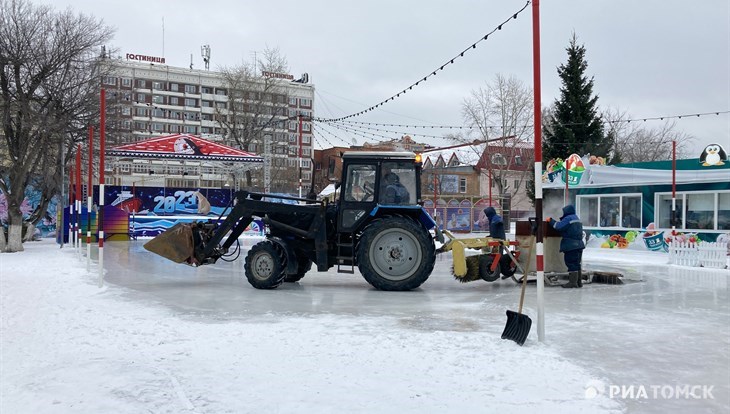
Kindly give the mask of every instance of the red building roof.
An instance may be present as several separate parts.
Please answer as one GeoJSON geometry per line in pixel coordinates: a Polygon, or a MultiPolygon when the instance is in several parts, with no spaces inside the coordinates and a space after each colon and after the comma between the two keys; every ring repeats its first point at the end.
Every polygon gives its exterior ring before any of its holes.
{"type": "Polygon", "coordinates": [[[196,136],[185,134],[176,134],[149,139],[131,144],[119,146],[106,151],[106,155],[122,157],[166,159],[184,159],[218,161],[251,162],[256,163],[263,162],[263,158],[252,153],[244,151],[206,140],[196,136]]]}

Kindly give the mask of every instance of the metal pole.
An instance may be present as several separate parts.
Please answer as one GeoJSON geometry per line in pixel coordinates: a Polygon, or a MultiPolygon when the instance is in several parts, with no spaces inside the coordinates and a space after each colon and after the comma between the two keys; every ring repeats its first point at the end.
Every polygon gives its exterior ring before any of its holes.
{"type": "Polygon", "coordinates": [[[538,340],[543,343],[545,338],[544,293],[543,231],[542,178],[541,124],[541,96],[540,73],[540,36],[539,13],[539,0],[533,0],[532,7],[533,39],[533,71],[534,93],[534,141],[535,159],[534,168],[536,218],[538,225],[536,244],[537,295],[538,313],[538,340]]]}
{"type": "Polygon", "coordinates": [[[87,272],[90,271],[91,251],[91,215],[93,200],[93,137],[94,131],[93,126],[89,126],[89,150],[88,169],[87,173],[88,177],[87,196],[87,225],[86,240],[87,260],[86,262],[87,272]]]}
{"type": "Polygon", "coordinates": [[[303,118],[301,114],[298,116],[299,120],[299,145],[298,162],[299,184],[299,198],[302,198],[302,156],[303,134],[302,126],[303,124],[303,118]]]}
{"type": "Polygon", "coordinates": [[[676,140],[672,140],[672,202],[671,227],[671,235],[674,236],[676,235],[676,176],[676,140]]]}
{"type": "Polygon", "coordinates": [[[98,286],[102,288],[104,281],[104,261],[103,246],[105,237],[103,223],[105,199],[105,124],[106,118],[105,113],[106,107],[105,100],[105,89],[102,88],[100,92],[100,138],[99,169],[99,185],[98,204],[99,208],[97,216],[97,229],[99,265],[99,271],[98,286]]]}
{"type": "Polygon", "coordinates": [[[569,174],[570,162],[570,158],[569,156],[566,160],[564,168],[565,168],[565,186],[564,201],[564,205],[568,205],[569,203],[569,174]]]}
{"type": "Polygon", "coordinates": [[[75,211],[74,204],[75,200],[74,191],[74,178],[73,163],[70,163],[69,168],[69,196],[68,201],[69,205],[68,236],[68,242],[71,246],[71,248],[75,248],[74,219],[75,211]]]}
{"type": "Polygon", "coordinates": [[[76,207],[75,232],[77,255],[80,260],[81,250],[81,230],[80,226],[81,214],[82,213],[81,208],[82,203],[81,202],[81,146],[79,143],[77,146],[76,159],[76,179],[75,183],[76,187],[75,201],[76,207]]]}

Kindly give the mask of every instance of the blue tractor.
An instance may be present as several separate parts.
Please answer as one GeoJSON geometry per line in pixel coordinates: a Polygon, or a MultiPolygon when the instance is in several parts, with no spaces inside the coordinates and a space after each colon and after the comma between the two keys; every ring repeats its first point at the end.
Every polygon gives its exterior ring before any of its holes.
{"type": "Polygon", "coordinates": [[[379,290],[404,291],[415,289],[425,282],[433,271],[436,252],[434,239],[444,239],[432,217],[422,208],[421,191],[421,157],[411,152],[345,152],[342,156],[342,175],[334,201],[303,199],[244,191],[236,192],[230,214],[216,222],[179,224],[147,243],[145,248],[171,260],[195,266],[214,263],[219,259],[228,260],[237,254],[239,235],[257,217],[266,224],[265,239],[250,248],[246,257],[244,274],[251,285],[259,289],[274,289],[286,282],[296,282],[302,279],[315,263],[318,271],[326,271],[336,265],[339,273],[353,273],[356,266],[368,283],[379,290]],[[271,198],[295,200],[300,204],[272,203],[271,198]]]}

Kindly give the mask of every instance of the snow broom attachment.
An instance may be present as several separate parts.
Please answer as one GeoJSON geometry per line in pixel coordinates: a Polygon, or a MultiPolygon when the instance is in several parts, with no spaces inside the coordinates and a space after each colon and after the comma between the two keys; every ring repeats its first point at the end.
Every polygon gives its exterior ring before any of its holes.
{"type": "Polygon", "coordinates": [[[177,263],[182,263],[193,264],[194,258],[194,246],[192,224],[188,223],[179,223],[144,244],[144,248],[149,251],[177,263]]]}

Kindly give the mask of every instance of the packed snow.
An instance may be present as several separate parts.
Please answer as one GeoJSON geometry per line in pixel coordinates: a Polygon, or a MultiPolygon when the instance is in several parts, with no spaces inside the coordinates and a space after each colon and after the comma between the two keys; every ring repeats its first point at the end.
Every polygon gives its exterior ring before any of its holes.
{"type": "Polygon", "coordinates": [[[309,413],[428,413],[496,412],[501,413],[730,412],[730,310],[728,298],[728,270],[700,270],[667,266],[665,253],[587,249],[583,267],[623,271],[626,285],[587,285],[582,289],[546,288],[546,342],[537,342],[535,286],[529,284],[524,312],[533,319],[533,328],[524,347],[499,338],[506,322],[505,309],[517,310],[519,287],[512,281],[457,283],[450,274],[450,256],[440,255],[431,278],[414,292],[383,292],[374,290],[358,275],[310,272],[302,281],[271,291],[254,290],[242,276],[243,256],[236,261],[195,268],[168,262],[141,249],[143,241],[107,243],[105,250],[105,286],[98,289],[96,261],[87,272],[85,259],[68,246],[61,249],[48,240],[26,243],[24,253],[0,254],[0,413],[309,413]],[[704,386],[694,394],[677,394],[685,386],[704,386]],[[633,395],[616,395],[616,387],[632,388],[633,395]]]}

